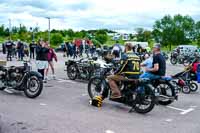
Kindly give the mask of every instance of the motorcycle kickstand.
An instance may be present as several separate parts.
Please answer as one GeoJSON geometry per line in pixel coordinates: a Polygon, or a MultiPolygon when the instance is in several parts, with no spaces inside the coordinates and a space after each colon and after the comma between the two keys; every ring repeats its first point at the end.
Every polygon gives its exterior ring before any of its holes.
{"type": "Polygon", "coordinates": [[[136,104],[134,101],[132,108],[131,106],[131,108],[128,113],[130,113],[134,112],[136,104]]]}

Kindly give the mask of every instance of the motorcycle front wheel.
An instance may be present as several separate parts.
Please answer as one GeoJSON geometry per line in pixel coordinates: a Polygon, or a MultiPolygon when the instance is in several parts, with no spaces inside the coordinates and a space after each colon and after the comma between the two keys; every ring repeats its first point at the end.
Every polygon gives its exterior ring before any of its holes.
{"type": "Polygon", "coordinates": [[[182,92],[185,94],[189,94],[191,90],[190,91],[190,86],[186,85],[182,87],[182,92]]]}
{"type": "Polygon", "coordinates": [[[134,108],[137,113],[145,114],[153,110],[153,109],[155,105],[155,96],[153,90],[153,86],[149,84],[144,85],[141,87],[144,87],[145,93],[146,94],[137,94],[136,98],[136,102],[135,100],[136,104],[134,106],[136,107],[134,108]]]}
{"type": "Polygon", "coordinates": [[[42,78],[40,78],[34,75],[30,75],[32,76],[28,77],[26,85],[24,89],[24,91],[25,95],[29,98],[34,98],[38,97],[41,93],[43,89],[43,82],[42,78]]]}
{"type": "Polygon", "coordinates": [[[177,59],[175,58],[171,58],[170,61],[172,65],[178,64],[177,63],[177,59]]]}
{"type": "Polygon", "coordinates": [[[76,65],[72,64],[68,66],[67,67],[67,75],[70,80],[75,80],[76,79],[78,75],[76,65]]]}
{"type": "Polygon", "coordinates": [[[95,76],[97,77],[93,77],[89,80],[88,87],[88,93],[91,99],[92,99],[96,96],[98,96],[102,95],[102,94],[104,90],[105,84],[104,86],[103,81],[101,77],[95,76]]]}

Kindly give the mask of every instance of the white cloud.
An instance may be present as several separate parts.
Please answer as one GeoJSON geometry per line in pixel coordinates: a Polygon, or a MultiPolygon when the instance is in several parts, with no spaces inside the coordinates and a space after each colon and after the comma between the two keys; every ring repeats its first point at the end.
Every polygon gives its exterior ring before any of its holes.
{"type": "Polygon", "coordinates": [[[197,0],[139,0],[141,1],[135,0],[55,0],[33,0],[14,0],[10,1],[2,0],[0,2],[0,15],[5,21],[0,21],[2,23],[7,24],[8,19],[11,18],[14,25],[19,25],[17,24],[22,23],[27,26],[32,26],[38,24],[42,30],[48,29],[47,28],[48,21],[44,18],[48,16],[52,18],[51,23],[51,28],[59,29],[63,29],[72,28],[76,30],[87,29],[104,28],[108,28],[116,30],[133,30],[137,27],[151,28],[155,20],[162,18],[165,14],[176,15],[174,14],[190,15],[196,19],[196,20],[200,19],[200,15],[199,14],[200,10],[199,6],[200,2],[197,0]]]}

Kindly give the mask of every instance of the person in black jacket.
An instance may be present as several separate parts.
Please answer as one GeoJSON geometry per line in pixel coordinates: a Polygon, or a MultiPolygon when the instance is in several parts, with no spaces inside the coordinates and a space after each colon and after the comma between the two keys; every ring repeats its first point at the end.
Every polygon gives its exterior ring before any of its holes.
{"type": "Polygon", "coordinates": [[[36,55],[37,53],[36,58],[36,64],[39,74],[40,72],[43,77],[43,81],[44,79],[44,72],[46,68],[47,70],[48,66],[48,60],[47,55],[49,51],[48,46],[44,41],[40,41],[37,47],[36,48],[36,55]]]}
{"type": "Polygon", "coordinates": [[[9,58],[11,62],[12,60],[12,53],[13,45],[14,45],[12,41],[10,40],[6,43],[7,55],[7,61],[9,61],[9,58]]]}
{"type": "Polygon", "coordinates": [[[35,59],[35,53],[36,45],[34,41],[31,41],[33,42],[29,45],[30,53],[30,58],[33,59],[31,58],[35,59]]]}
{"type": "Polygon", "coordinates": [[[17,44],[18,56],[18,60],[21,61],[19,60],[23,61],[24,53],[24,45],[19,39],[17,44]]]}

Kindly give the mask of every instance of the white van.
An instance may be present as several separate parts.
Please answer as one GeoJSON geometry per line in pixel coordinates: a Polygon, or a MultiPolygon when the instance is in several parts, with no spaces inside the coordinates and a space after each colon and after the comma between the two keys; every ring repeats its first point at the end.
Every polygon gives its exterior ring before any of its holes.
{"type": "Polygon", "coordinates": [[[198,49],[198,47],[193,45],[180,45],[176,48],[179,49],[180,49],[180,54],[186,55],[184,54],[190,54],[188,55],[195,53],[198,49]]]}
{"type": "Polygon", "coordinates": [[[130,42],[132,41],[128,42],[130,41],[124,43],[127,44],[129,43],[133,45],[131,46],[137,46],[138,44],[143,48],[149,47],[148,46],[148,42],[130,42]]]}

